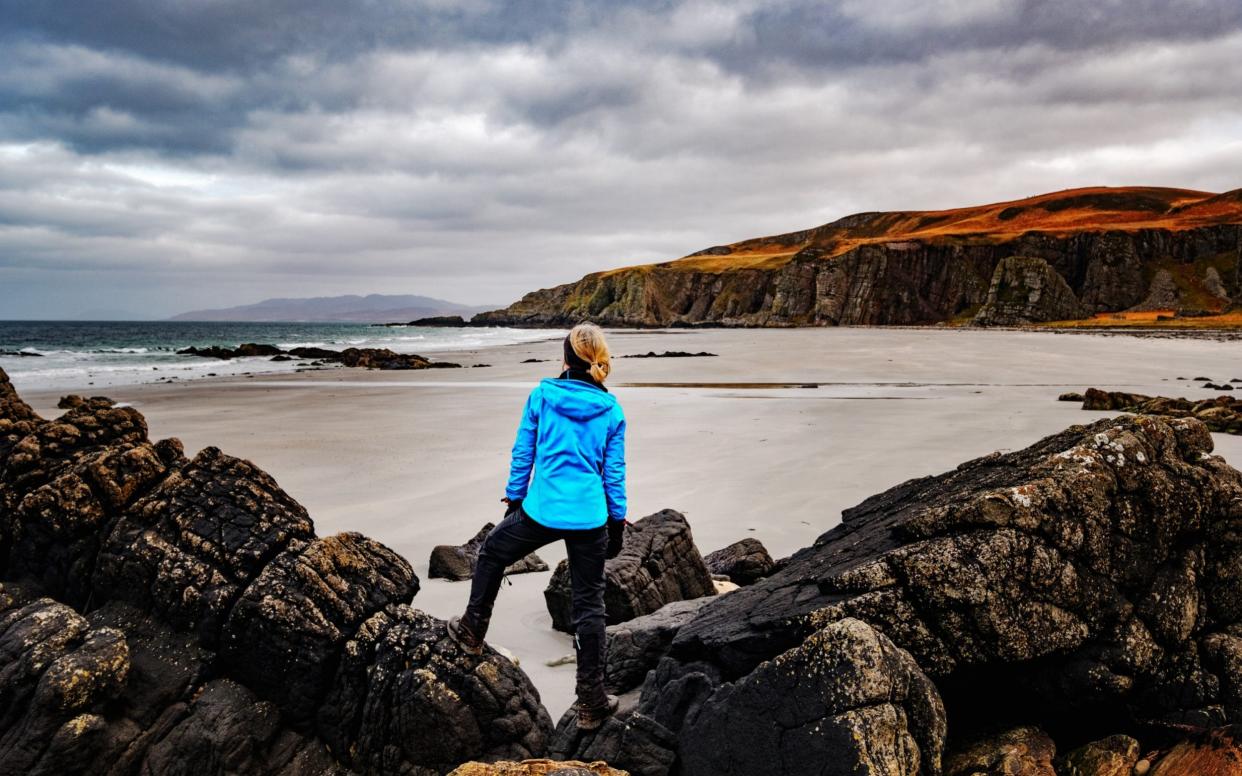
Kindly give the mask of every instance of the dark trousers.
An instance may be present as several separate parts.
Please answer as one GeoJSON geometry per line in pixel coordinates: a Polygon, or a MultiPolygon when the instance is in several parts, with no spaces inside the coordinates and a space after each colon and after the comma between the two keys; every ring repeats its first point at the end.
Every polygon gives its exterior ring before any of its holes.
{"type": "Polygon", "coordinates": [[[485,635],[506,568],[526,555],[560,539],[566,543],[572,591],[572,615],[577,656],[577,694],[580,702],[596,708],[604,702],[604,663],[606,655],[605,619],[605,565],[608,537],[606,526],[584,530],[553,529],[536,522],[519,507],[505,517],[489,534],[481,548],[472,582],[471,595],[462,621],[481,638],[485,635]]]}

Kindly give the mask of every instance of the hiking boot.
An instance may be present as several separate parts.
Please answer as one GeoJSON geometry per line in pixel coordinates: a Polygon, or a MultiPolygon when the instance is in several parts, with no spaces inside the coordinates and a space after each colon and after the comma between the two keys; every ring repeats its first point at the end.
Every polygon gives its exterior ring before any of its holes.
{"type": "Polygon", "coordinates": [[[447,624],[447,631],[449,636],[465,653],[476,656],[482,654],[484,650],[484,642],[469,626],[464,623],[461,617],[452,617],[447,624]]]}
{"type": "Polygon", "coordinates": [[[576,703],[577,717],[577,726],[579,730],[588,731],[598,729],[608,717],[612,716],[618,710],[619,702],[616,696],[607,693],[601,706],[587,706],[580,702],[576,703]]]}

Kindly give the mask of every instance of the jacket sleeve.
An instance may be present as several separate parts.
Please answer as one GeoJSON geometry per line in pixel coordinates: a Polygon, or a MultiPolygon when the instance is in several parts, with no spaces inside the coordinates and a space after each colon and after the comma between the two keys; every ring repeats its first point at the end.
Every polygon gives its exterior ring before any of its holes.
{"type": "Polygon", "coordinates": [[[603,472],[603,480],[609,517],[618,520],[625,519],[627,512],[625,446],[626,421],[622,415],[617,426],[609,436],[605,449],[603,472]]]}
{"type": "Polygon", "coordinates": [[[510,473],[505,496],[510,499],[525,499],[533,467],[539,416],[539,408],[541,401],[537,387],[529,396],[525,405],[512,450],[510,473]]]}

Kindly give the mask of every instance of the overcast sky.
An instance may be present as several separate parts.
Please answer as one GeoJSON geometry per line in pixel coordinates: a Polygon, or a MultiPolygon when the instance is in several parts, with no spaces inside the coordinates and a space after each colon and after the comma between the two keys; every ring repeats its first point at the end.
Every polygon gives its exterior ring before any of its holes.
{"type": "Polygon", "coordinates": [[[714,244],[817,225],[860,210],[953,208],[1083,185],[1153,184],[1219,191],[1242,187],[1242,3],[1237,0],[891,0],[688,2],[498,2],[479,0],[0,0],[0,318],[69,317],[112,310],[160,317],[190,308],[248,303],[269,296],[413,292],[469,303],[507,304],[528,290],[566,282],[598,269],[676,257],[714,244]]]}

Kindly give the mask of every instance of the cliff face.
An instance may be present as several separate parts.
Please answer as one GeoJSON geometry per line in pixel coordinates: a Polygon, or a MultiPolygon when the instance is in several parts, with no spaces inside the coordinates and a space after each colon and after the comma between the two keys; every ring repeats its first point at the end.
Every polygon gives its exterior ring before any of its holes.
{"type": "Polygon", "coordinates": [[[586,319],[612,326],[720,325],[725,326],[903,325],[931,324],[972,317],[986,301],[993,274],[1002,260],[1016,255],[1043,259],[1064,280],[1084,314],[1125,310],[1145,302],[1161,269],[1176,280],[1182,305],[1221,310],[1239,290],[1239,249],[1242,244],[1242,193],[1210,195],[1166,189],[1077,191],[942,213],[871,213],[852,216],[816,229],[718,247],[675,261],[591,274],[574,283],[529,293],[510,307],[474,316],[474,324],[564,326],[586,319]]]}

